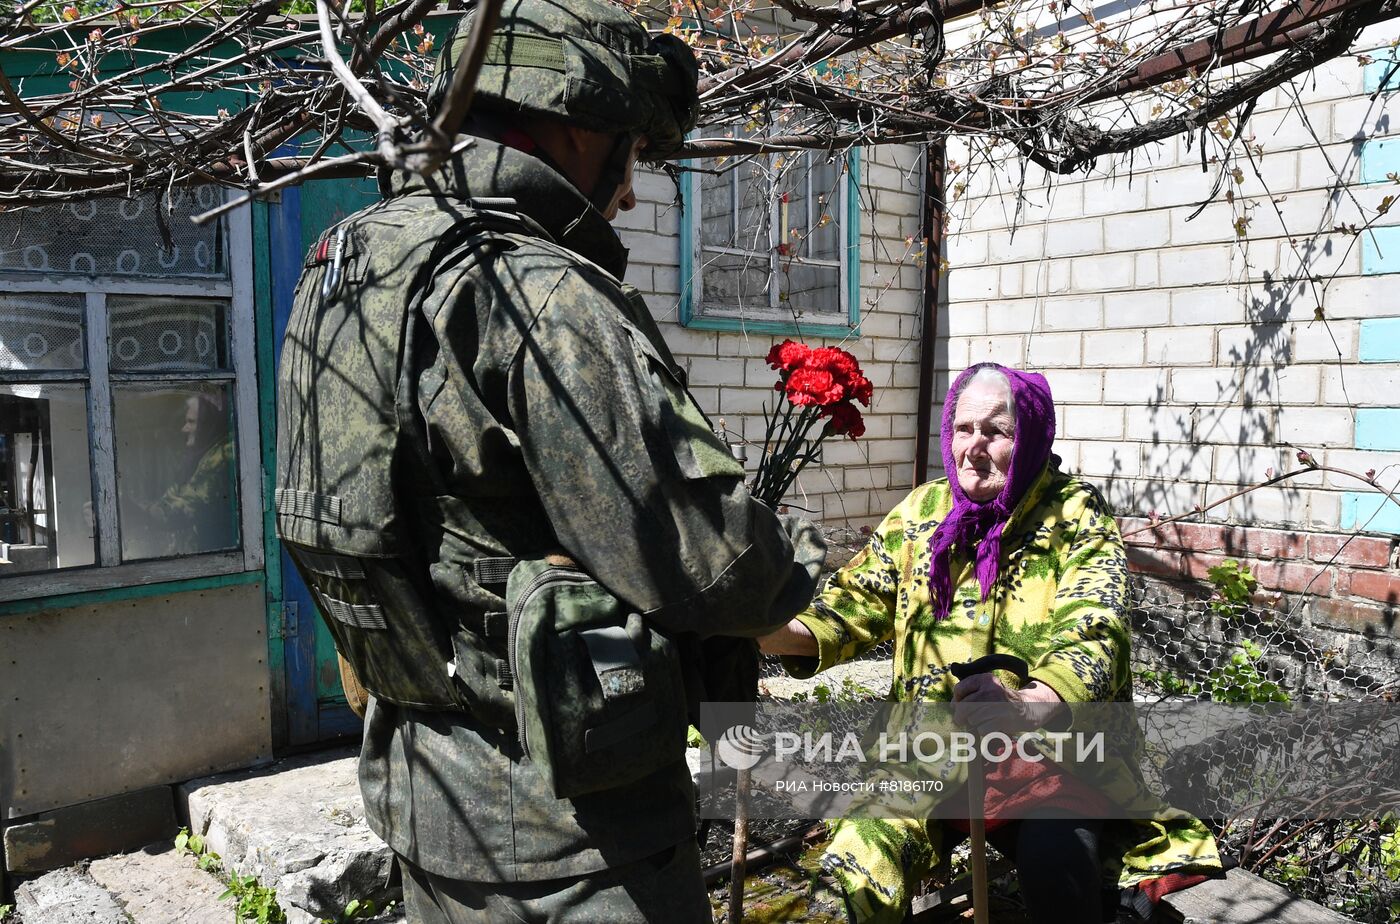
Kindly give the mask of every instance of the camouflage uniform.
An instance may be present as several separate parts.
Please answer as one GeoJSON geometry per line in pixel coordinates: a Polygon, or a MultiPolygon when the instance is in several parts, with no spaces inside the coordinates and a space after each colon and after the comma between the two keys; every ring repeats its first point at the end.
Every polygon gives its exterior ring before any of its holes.
{"type": "Polygon", "coordinates": [[[133,533],[147,535],[160,543],[165,555],[187,554],[227,548],[236,544],[234,508],[236,501],[233,491],[236,459],[232,441],[225,435],[202,454],[188,479],[168,488],[160,498],[148,506],[133,504],[124,510],[133,533]]]}
{"type": "MultiPolygon", "coordinates": [[[[332,300],[304,297],[288,328],[279,398],[279,529],[294,548],[356,556],[366,573],[389,559],[407,563],[399,577],[452,619],[434,675],[463,708],[417,709],[376,695],[367,713],[360,777],[369,824],[406,863],[405,892],[411,915],[430,923],[540,917],[563,920],[710,919],[694,844],[694,793],[682,760],[626,786],[559,800],[537,767],[522,758],[506,693],[492,687],[506,648],[491,619],[505,609],[504,588],[478,567],[493,556],[528,560],[562,548],[606,589],[683,642],[688,688],[703,696],[702,637],[755,636],[783,624],[811,599],[823,548],[809,526],[793,529],[747,495],[742,472],[683,386],[683,377],[639,293],[620,283],[627,252],[590,199],[540,159],[483,137],[432,176],[392,178],[385,199],[330,232],[338,250],[332,300]],[[424,266],[431,270],[418,337],[398,355],[403,329],[417,323],[404,309],[424,266]],[[438,233],[479,224],[486,200],[513,215],[444,249],[438,233]],[[398,515],[372,509],[385,478],[393,479],[398,515]],[[412,406],[395,405],[394,381],[412,383],[412,406]],[[422,433],[411,448],[404,429],[422,433]]],[[[359,565],[318,567],[312,551],[297,562],[326,596],[364,592],[359,565]]],[[[566,15],[618,22],[618,9],[509,2],[502,17],[566,15]]],[[[335,621],[394,610],[358,599],[327,624],[349,638],[335,621]]],[[[323,247],[313,250],[302,287],[324,284],[323,247]]],[[[372,693],[395,680],[362,676],[372,693]]],[[[550,60],[537,46],[532,61],[550,60]]]]}

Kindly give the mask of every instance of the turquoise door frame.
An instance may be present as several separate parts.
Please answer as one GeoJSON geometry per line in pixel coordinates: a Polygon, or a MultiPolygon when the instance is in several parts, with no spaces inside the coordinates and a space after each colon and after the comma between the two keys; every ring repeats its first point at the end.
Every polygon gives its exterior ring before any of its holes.
{"type": "MultiPolygon", "coordinates": [[[[269,567],[269,581],[273,610],[271,622],[282,634],[281,667],[284,680],[286,747],[302,746],[360,733],[361,721],[348,709],[340,681],[336,653],[330,636],[314,606],[309,591],[274,536],[269,546],[269,558],[276,553],[280,567],[275,582],[269,567]]],[[[280,363],[281,343],[290,314],[294,292],[307,250],[327,228],[379,198],[373,181],[313,181],[283,191],[280,201],[267,204],[267,223],[273,354],[280,363]]],[[[275,427],[275,400],[270,410],[275,427]]]]}

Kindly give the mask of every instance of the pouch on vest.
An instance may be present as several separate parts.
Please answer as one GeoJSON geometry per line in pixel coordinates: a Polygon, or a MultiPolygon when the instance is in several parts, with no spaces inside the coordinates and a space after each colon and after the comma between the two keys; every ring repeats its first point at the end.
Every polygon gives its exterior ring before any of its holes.
{"type": "Polygon", "coordinates": [[[569,798],[626,785],[683,759],[688,721],[680,661],[675,642],[566,559],[552,557],[521,562],[510,573],[506,597],[509,610],[509,660],[514,677],[517,726],[524,755],[550,780],[557,798],[569,798]]]}
{"type": "Polygon", "coordinates": [[[433,596],[399,559],[361,558],[320,551],[284,541],[284,546],[315,599],[340,656],[350,664],[359,684],[375,697],[404,706],[428,710],[460,710],[472,707],[465,690],[448,668],[454,657],[448,622],[437,613],[433,596]]]}

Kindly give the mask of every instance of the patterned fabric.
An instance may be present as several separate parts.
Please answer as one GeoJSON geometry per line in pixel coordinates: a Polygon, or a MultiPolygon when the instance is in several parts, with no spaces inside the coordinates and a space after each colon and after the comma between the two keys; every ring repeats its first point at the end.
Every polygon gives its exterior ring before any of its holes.
{"type": "MultiPolygon", "coordinates": [[[[690,48],[676,36],[662,34],[652,37],[633,14],[613,4],[586,0],[509,0],[501,5],[500,16],[476,80],[474,111],[488,108],[508,114],[518,112],[564,120],[582,127],[611,134],[645,134],[650,152],[662,156],[676,152],[698,115],[697,64],[690,48]]],[[[445,99],[458,62],[465,54],[475,15],[471,10],[448,31],[427,97],[429,111],[437,111],[445,99]]]]}
{"type": "Polygon", "coordinates": [[[402,907],[413,924],[510,924],[514,922],[550,922],[556,924],[712,924],[708,895],[702,878],[698,846],[694,838],[688,838],[657,854],[592,875],[511,884],[485,883],[443,878],[402,862],[404,901],[402,907]]]}
{"type": "MultiPolygon", "coordinates": [[[[1054,456],[1007,523],[1002,542],[1001,578],[984,602],[970,562],[955,553],[951,565],[955,595],[951,618],[935,620],[929,597],[929,537],[953,504],[946,478],[918,487],[887,516],[867,545],[833,580],[812,607],[798,617],[817,638],[819,657],[784,659],[789,672],[802,678],[857,657],[886,640],[894,643],[894,701],[950,702],[955,681],[947,665],[999,652],[1019,656],[1031,664],[1031,677],[1051,686],[1066,702],[1131,702],[1126,562],[1119,530],[1102,497],[1090,486],[1058,471],[1054,456]]],[[[838,821],[822,863],[841,883],[854,921],[900,922],[913,891],[938,861],[944,840],[944,825],[925,819],[852,819],[838,821]]],[[[1110,762],[1093,782],[1119,805],[1154,816],[1153,821],[1115,821],[1106,825],[1102,854],[1105,880],[1127,886],[1176,870],[1217,871],[1221,866],[1214,839],[1199,821],[1169,808],[1147,789],[1135,767],[1110,762]]]]}

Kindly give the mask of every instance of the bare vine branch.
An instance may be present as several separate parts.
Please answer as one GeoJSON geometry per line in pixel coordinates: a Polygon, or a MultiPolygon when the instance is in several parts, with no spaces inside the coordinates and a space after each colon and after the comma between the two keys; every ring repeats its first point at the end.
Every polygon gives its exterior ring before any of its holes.
{"type": "MultiPolygon", "coordinates": [[[[693,47],[701,64],[701,133],[677,157],[712,159],[800,149],[842,151],[859,145],[917,142],[957,132],[1007,142],[1053,173],[1084,169],[1101,157],[1124,154],[1172,135],[1209,129],[1262,94],[1349,50],[1360,28],[1400,15],[1400,0],[1269,0],[1245,5],[1226,0],[1145,0],[1101,20],[1069,3],[1032,0],[851,0],[834,5],[788,0],[768,8],[749,0],[716,0],[716,4],[619,0],[653,30],[676,33],[693,47]]],[[[474,90],[475,71],[489,43],[484,26],[469,39],[443,111],[431,120],[423,103],[447,12],[434,0],[402,0],[356,13],[341,0],[316,0],[312,17],[287,16],[277,0],[256,0],[234,9],[217,0],[149,0],[98,8],[95,0],[27,0],[8,14],[0,48],[41,64],[21,81],[0,70],[0,205],[24,205],[156,189],[197,181],[270,190],[314,176],[366,174],[383,167],[426,171],[439,164],[474,90]],[[64,92],[30,92],[33,77],[66,80],[64,92]],[[190,106],[190,99],[237,99],[214,112],[190,106]]],[[[488,27],[500,0],[481,3],[478,24],[488,27]]]]}

